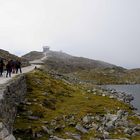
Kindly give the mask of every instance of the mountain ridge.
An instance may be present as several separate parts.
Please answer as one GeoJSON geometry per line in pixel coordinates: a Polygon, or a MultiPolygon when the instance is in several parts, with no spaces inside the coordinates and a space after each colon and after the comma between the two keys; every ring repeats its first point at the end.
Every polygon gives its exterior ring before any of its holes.
{"type": "MultiPolygon", "coordinates": [[[[95,66],[93,67],[102,67],[106,68],[107,67],[112,67],[110,68],[115,67],[119,67],[113,64],[108,63],[100,60],[96,60],[88,58],[83,57],[73,56],[69,54],[63,52],[53,51],[49,51],[45,54],[47,55],[47,59],[48,57],[50,61],[50,58],[52,61],[52,57],[54,59],[58,59],[62,61],[64,59],[65,62],[66,60],[66,59],[74,62],[75,60],[76,62],[77,63],[83,61],[83,63],[87,63],[90,64],[88,63],[92,64],[92,67],[94,62],[95,66]]],[[[28,60],[33,60],[41,58],[43,56],[43,52],[32,51],[22,56],[22,58],[24,58],[28,60]]]]}

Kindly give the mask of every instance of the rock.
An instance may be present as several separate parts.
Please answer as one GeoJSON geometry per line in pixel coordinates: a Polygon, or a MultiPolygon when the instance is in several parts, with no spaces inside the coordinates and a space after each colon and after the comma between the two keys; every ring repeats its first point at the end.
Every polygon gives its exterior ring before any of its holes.
{"type": "Polygon", "coordinates": [[[33,99],[34,102],[37,102],[37,99],[33,99]]]}
{"type": "Polygon", "coordinates": [[[68,132],[65,133],[72,138],[74,138],[76,140],[81,140],[81,136],[79,134],[75,134],[68,132]]]}
{"type": "Polygon", "coordinates": [[[41,138],[42,136],[42,135],[38,133],[36,134],[37,138],[41,138]]]}
{"type": "Polygon", "coordinates": [[[134,136],[139,136],[140,134],[140,132],[135,132],[131,135],[134,136]]]}
{"type": "Polygon", "coordinates": [[[140,132],[140,126],[137,126],[133,128],[133,131],[138,132],[140,132]]]}
{"type": "Polygon", "coordinates": [[[28,116],[28,119],[31,120],[39,120],[39,117],[35,116],[28,116]]]}
{"type": "Polygon", "coordinates": [[[52,126],[56,126],[57,125],[57,121],[56,120],[52,120],[50,124],[52,126]]]}
{"type": "Polygon", "coordinates": [[[0,132],[3,128],[3,124],[4,123],[0,122],[0,132]]]}
{"type": "Polygon", "coordinates": [[[44,131],[45,132],[50,135],[54,134],[53,133],[53,130],[51,130],[44,126],[42,126],[42,128],[44,131]]]}
{"type": "Polygon", "coordinates": [[[0,133],[0,139],[4,139],[5,137],[9,136],[9,133],[7,129],[5,128],[3,128],[0,133]]]}
{"type": "Polygon", "coordinates": [[[92,126],[92,128],[96,130],[100,127],[95,123],[93,121],[92,126]]]}
{"type": "Polygon", "coordinates": [[[103,136],[106,140],[106,138],[109,138],[109,132],[105,131],[103,132],[103,136]]]}
{"type": "Polygon", "coordinates": [[[49,124],[49,122],[48,121],[44,121],[41,123],[45,124],[49,124]]]}
{"type": "Polygon", "coordinates": [[[116,98],[112,95],[108,97],[111,99],[113,99],[116,98]]]}
{"type": "Polygon", "coordinates": [[[92,90],[87,90],[88,93],[92,92],[90,91],[92,90]]]}
{"type": "Polygon", "coordinates": [[[8,136],[3,139],[4,140],[16,140],[14,136],[12,134],[8,136]]]}
{"type": "Polygon", "coordinates": [[[124,111],[123,110],[119,110],[117,113],[118,118],[120,118],[121,119],[124,114],[124,111]]]}
{"type": "Polygon", "coordinates": [[[84,133],[88,133],[87,129],[84,128],[81,124],[77,124],[75,128],[81,132],[84,133]]]}
{"type": "Polygon", "coordinates": [[[70,126],[74,126],[75,127],[76,126],[76,122],[74,121],[72,121],[67,124],[70,126]]]}
{"type": "Polygon", "coordinates": [[[131,128],[126,128],[124,131],[125,135],[126,134],[132,135],[133,131],[131,128]]]}
{"type": "Polygon", "coordinates": [[[103,139],[106,140],[130,140],[127,138],[120,138],[118,139],[103,139]]]}
{"type": "Polygon", "coordinates": [[[111,131],[115,128],[114,123],[113,121],[108,121],[110,122],[106,123],[105,130],[107,131],[111,131]]]}
{"type": "Polygon", "coordinates": [[[64,128],[65,128],[65,125],[59,124],[58,124],[54,127],[55,131],[59,131],[64,128]]]}
{"type": "Polygon", "coordinates": [[[73,140],[71,139],[66,139],[60,138],[56,136],[50,136],[49,140],[73,140]]]}
{"type": "Polygon", "coordinates": [[[90,116],[86,116],[83,118],[83,122],[86,123],[90,123],[92,120],[90,116]]]}
{"type": "Polygon", "coordinates": [[[95,120],[100,121],[102,119],[98,116],[95,116],[95,120]]]}
{"type": "Polygon", "coordinates": [[[106,115],[105,116],[106,121],[110,121],[115,122],[118,118],[118,116],[114,114],[109,114],[109,113],[106,115]]]}
{"type": "Polygon", "coordinates": [[[102,140],[99,138],[91,138],[88,140],[102,140]]]}
{"type": "Polygon", "coordinates": [[[103,94],[101,95],[104,97],[107,95],[103,94]]]}
{"type": "Polygon", "coordinates": [[[32,103],[30,102],[26,102],[26,105],[32,105],[32,103]]]}

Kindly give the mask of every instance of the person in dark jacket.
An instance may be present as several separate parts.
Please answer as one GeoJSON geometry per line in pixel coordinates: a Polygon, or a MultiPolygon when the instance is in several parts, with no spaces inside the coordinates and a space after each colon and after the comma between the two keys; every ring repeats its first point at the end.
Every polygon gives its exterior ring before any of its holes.
{"type": "Polygon", "coordinates": [[[12,62],[12,73],[15,73],[16,71],[16,61],[14,59],[12,62]]]}
{"type": "Polygon", "coordinates": [[[4,63],[2,58],[0,61],[0,75],[1,77],[3,73],[4,63]]]}
{"type": "Polygon", "coordinates": [[[8,77],[8,74],[10,78],[11,77],[12,69],[12,60],[8,61],[8,63],[6,65],[6,71],[7,69],[6,77],[8,77]]]}
{"type": "Polygon", "coordinates": [[[16,62],[16,72],[17,74],[19,69],[21,74],[22,72],[21,67],[21,63],[18,59],[16,62]]]}

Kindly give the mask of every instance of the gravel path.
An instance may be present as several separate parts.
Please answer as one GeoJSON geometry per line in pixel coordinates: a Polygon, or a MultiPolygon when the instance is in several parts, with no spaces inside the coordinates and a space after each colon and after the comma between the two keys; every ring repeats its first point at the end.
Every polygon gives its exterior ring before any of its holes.
{"type": "MultiPolygon", "coordinates": [[[[3,84],[5,84],[6,83],[14,77],[20,74],[21,73],[15,74],[11,74],[11,77],[6,77],[6,70],[3,74],[3,77],[0,77],[0,85],[3,84]]],[[[42,66],[40,65],[33,65],[26,67],[22,68],[22,73],[27,73],[31,71],[35,68],[35,66],[39,68],[40,67],[42,66]]]]}
{"type": "MultiPolygon", "coordinates": [[[[43,60],[45,60],[47,58],[46,55],[42,58],[37,60],[31,61],[30,62],[31,66],[23,67],[22,69],[22,73],[27,73],[31,71],[36,67],[38,68],[42,66],[40,65],[43,65],[43,60]]],[[[11,77],[6,77],[6,70],[3,74],[3,77],[0,77],[0,85],[5,84],[6,83],[14,77],[20,74],[21,73],[15,74],[11,74],[11,77]]]]}

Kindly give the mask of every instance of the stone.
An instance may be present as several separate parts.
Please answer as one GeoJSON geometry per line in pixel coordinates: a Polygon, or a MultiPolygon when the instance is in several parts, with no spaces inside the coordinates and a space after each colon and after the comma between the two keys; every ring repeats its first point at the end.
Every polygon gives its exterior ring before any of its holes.
{"type": "Polygon", "coordinates": [[[56,120],[52,120],[50,124],[52,126],[56,126],[57,125],[57,121],[56,120]]]}
{"type": "Polygon", "coordinates": [[[100,127],[95,123],[93,121],[92,126],[92,128],[96,130],[100,127]]]}
{"type": "Polygon", "coordinates": [[[109,138],[109,132],[105,131],[103,132],[103,136],[106,140],[106,138],[109,138]]]}
{"type": "Polygon", "coordinates": [[[37,116],[28,116],[28,119],[31,120],[39,120],[39,117],[37,116]]]}
{"type": "Polygon", "coordinates": [[[102,140],[99,138],[91,138],[88,140],[102,140]]]}
{"type": "Polygon", "coordinates": [[[108,97],[111,99],[113,99],[116,98],[112,95],[108,97]]]}
{"type": "Polygon", "coordinates": [[[126,134],[132,135],[133,131],[131,128],[126,128],[124,131],[125,135],[126,134]]]}
{"type": "Polygon", "coordinates": [[[72,121],[67,124],[70,126],[74,126],[75,127],[76,126],[76,122],[74,121],[72,121]]]}
{"type": "Polygon", "coordinates": [[[66,134],[72,138],[74,138],[76,140],[81,140],[81,135],[77,134],[74,134],[70,132],[66,132],[66,134]]]}
{"type": "MultiPolygon", "coordinates": [[[[26,81],[26,77],[22,74],[12,79],[7,83],[4,84],[0,90],[0,94],[3,95],[2,99],[0,99],[0,118],[4,121],[2,122],[6,125],[5,126],[10,133],[12,132],[13,128],[13,126],[14,120],[17,114],[17,106],[23,101],[24,101],[25,94],[27,93],[26,81]]],[[[0,135],[4,132],[2,131],[1,133],[0,131],[0,135]]],[[[6,133],[6,130],[5,131],[6,133]]]]}
{"type": "Polygon", "coordinates": [[[101,120],[99,116],[95,116],[95,120],[100,121],[101,120]]]}
{"type": "Polygon", "coordinates": [[[50,136],[49,140],[73,140],[71,139],[66,139],[60,138],[56,136],[50,136]]]}
{"type": "Polygon", "coordinates": [[[109,114],[109,113],[104,117],[106,117],[106,121],[110,121],[115,122],[118,118],[118,116],[114,114],[109,114]]]}
{"type": "Polygon", "coordinates": [[[42,135],[38,133],[36,134],[37,138],[41,138],[42,136],[42,135]]]}
{"type": "Polygon", "coordinates": [[[0,132],[3,128],[3,124],[4,123],[0,122],[0,132]]]}
{"type": "Polygon", "coordinates": [[[117,113],[118,118],[122,118],[123,114],[124,116],[124,111],[123,110],[119,110],[117,113]]]}
{"type": "Polygon", "coordinates": [[[115,122],[112,121],[110,121],[107,123],[106,124],[105,130],[107,131],[111,131],[116,127],[112,124],[115,122]]]}
{"type": "Polygon", "coordinates": [[[84,133],[88,133],[87,129],[84,128],[81,124],[77,124],[75,128],[81,132],[84,133]]]}
{"type": "Polygon", "coordinates": [[[137,126],[133,128],[133,131],[138,132],[140,132],[140,126],[137,126]]]}
{"type": "Polygon", "coordinates": [[[91,117],[90,116],[86,116],[83,118],[83,122],[86,123],[90,123],[91,121],[91,117]]]}
{"type": "Polygon", "coordinates": [[[104,97],[107,95],[103,94],[101,95],[104,97]]]}
{"type": "Polygon", "coordinates": [[[140,134],[140,132],[135,132],[131,135],[134,136],[139,136],[140,134]]]}
{"type": "Polygon", "coordinates": [[[3,139],[4,140],[16,140],[14,136],[12,134],[8,136],[3,139]]]}
{"type": "Polygon", "coordinates": [[[53,130],[51,130],[44,126],[42,126],[42,128],[44,131],[45,132],[50,135],[54,134],[53,133],[53,130]]]}
{"type": "Polygon", "coordinates": [[[7,129],[5,128],[3,128],[0,133],[0,139],[3,139],[9,135],[9,133],[7,129]]]}

